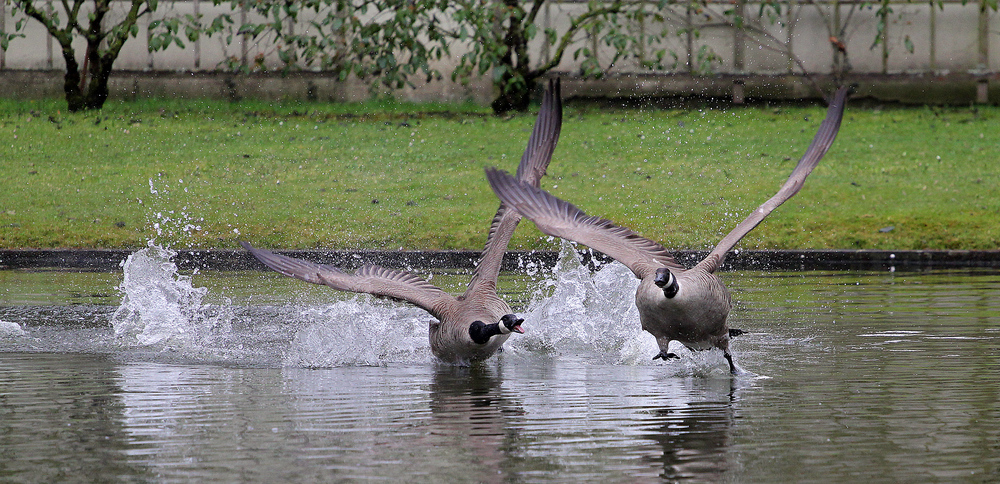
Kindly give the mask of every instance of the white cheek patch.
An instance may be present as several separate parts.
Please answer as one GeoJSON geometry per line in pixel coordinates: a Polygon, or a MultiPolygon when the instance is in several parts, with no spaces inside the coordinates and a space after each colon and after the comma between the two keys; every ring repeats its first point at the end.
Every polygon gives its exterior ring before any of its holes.
{"type": "Polygon", "coordinates": [[[511,330],[506,326],[502,320],[501,321],[497,323],[500,333],[501,334],[507,334],[511,333],[511,330]]]}

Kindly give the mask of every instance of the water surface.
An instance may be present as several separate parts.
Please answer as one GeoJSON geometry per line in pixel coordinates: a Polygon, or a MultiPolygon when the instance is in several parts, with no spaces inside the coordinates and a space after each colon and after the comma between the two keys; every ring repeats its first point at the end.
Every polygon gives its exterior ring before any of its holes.
{"type": "MultiPolygon", "coordinates": [[[[912,272],[731,272],[722,274],[737,303],[730,324],[750,332],[733,342],[738,363],[757,376],[731,379],[721,353],[679,351],[681,361],[652,362],[657,345],[640,329],[632,298],[636,282],[620,264],[610,264],[594,274],[565,257],[555,273],[505,274],[502,285],[526,322],[527,334],[511,337],[503,354],[478,367],[458,368],[434,362],[426,341],[427,313],[389,301],[335,292],[269,273],[207,273],[179,276],[161,254],[152,253],[118,273],[0,272],[0,356],[0,482],[111,481],[138,482],[287,482],[353,480],[425,482],[721,482],[998,482],[1000,472],[1000,272],[987,270],[912,272]]],[[[432,281],[452,292],[462,291],[466,274],[437,274],[432,281]]]]}

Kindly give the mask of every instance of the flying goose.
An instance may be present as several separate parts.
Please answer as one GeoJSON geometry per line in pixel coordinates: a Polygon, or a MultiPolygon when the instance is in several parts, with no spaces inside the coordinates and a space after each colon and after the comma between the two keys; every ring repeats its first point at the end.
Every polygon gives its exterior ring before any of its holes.
{"type": "MultiPolygon", "coordinates": [[[[497,281],[504,253],[521,218],[520,214],[501,203],[491,223],[485,247],[464,294],[456,298],[420,277],[409,272],[367,265],[350,274],[330,265],[317,264],[255,248],[244,242],[239,243],[265,265],[282,274],[316,284],[323,284],[338,290],[372,294],[409,302],[427,311],[437,320],[430,323],[429,337],[432,353],[442,361],[463,365],[486,359],[496,352],[513,332],[524,333],[520,325],[523,321],[514,314],[508,304],[497,295],[497,281]]],[[[558,79],[549,83],[535,125],[517,170],[517,179],[529,186],[537,186],[544,175],[558,140],[562,121],[562,104],[558,79]]]]}
{"type": "Polygon", "coordinates": [[[573,205],[554,196],[535,186],[528,185],[495,168],[486,168],[486,175],[490,185],[503,204],[512,207],[537,225],[541,232],[580,243],[604,253],[627,266],[641,281],[635,297],[642,328],[656,338],[661,352],[653,358],[679,358],[668,350],[669,341],[675,340],[694,350],[721,348],[733,374],[741,373],[729,352],[729,339],[743,331],[727,328],[726,320],[731,308],[730,294],[715,273],[722,263],[727,252],[770,213],[800,190],[806,178],[829,149],[839,130],[849,89],[843,86],[835,94],[826,116],[810,146],[779,191],[755,210],[718,243],[714,250],[694,267],[687,269],[679,264],[662,245],[602,218],[588,215],[573,205]]]}

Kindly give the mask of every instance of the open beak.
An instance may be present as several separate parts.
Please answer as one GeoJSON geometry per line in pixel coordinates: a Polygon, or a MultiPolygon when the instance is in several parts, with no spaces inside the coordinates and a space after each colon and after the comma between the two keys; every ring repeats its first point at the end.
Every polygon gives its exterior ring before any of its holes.
{"type": "Polygon", "coordinates": [[[518,319],[514,326],[511,329],[512,332],[517,332],[515,333],[523,334],[524,332],[523,328],[519,325],[525,320],[521,319],[518,319]]]}

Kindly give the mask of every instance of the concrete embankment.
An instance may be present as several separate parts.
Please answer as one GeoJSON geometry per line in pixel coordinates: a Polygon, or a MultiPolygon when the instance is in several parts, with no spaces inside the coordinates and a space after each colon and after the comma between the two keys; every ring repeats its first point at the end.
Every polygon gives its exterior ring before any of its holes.
{"type": "MultiPolygon", "coordinates": [[[[926,250],[908,251],[854,250],[746,250],[729,253],[723,270],[921,270],[959,268],[1000,268],[1000,251],[926,250]]],[[[278,253],[348,269],[370,264],[393,268],[422,269],[446,268],[463,269],[473,268],[480,255],[479,251],[347,251],[289,250],[278,253]]],[[[66,250],[29,249],[25,250],[0,250],[0,270],[80,270],[113,271],[134,251],[94,249],[66,250]]],[[[244,250],[178,250],[174,261],[181,270],[261,270],[266,269],[244,250]]],[[[505,256],[504,270],[512,270],[528,267],[552,267],[560,257],[557,251],[510,251],[505,256]]],[[[679,262],[690,267],[706,255],[706,251],[682,251],[674,253],[679,262]]],[[[596,260],[607,260],[603,254],[582,251],[578,254],[587,265],[596,260]]]]}

